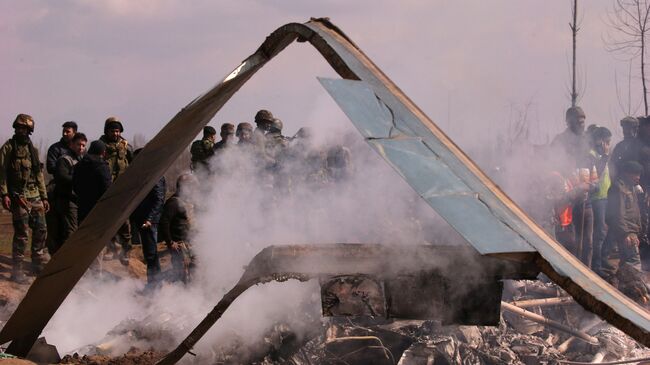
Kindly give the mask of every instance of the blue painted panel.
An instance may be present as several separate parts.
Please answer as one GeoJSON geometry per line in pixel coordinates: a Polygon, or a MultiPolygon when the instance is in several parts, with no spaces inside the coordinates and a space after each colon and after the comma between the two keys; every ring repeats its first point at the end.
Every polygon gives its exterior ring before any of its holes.
{"type": "Polygon", "coordinates": [[[354,124],[365,138],[384,138],[389,137],[393,126],[393,117],[391,111],[379,100],[375,94],[367,84],[363,82],[352,80],[317,78],[320,82],[340,107],[345,114],[352,120],[356,121],[354,124]]]}

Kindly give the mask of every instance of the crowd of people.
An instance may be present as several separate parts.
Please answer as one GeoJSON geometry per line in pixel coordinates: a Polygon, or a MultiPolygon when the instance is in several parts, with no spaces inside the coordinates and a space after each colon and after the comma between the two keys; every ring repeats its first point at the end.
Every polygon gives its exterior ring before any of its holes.
{"type": "Polygon", "coordinates": [[[549,219],[540,219],[543,226],[580,261],[606,280],[639,303],[647,304],[650,299],[645,281],[644,270],[650,270],[650,265],[642,265],[642,262],[650,262],[648,235],[648,213],[650,209],[650,117],[625,117],[620,122],[624,139],[611,148],[612,133],[608,128],[592,124],[585,128],[586,116],[581,107],[570,107],[566,113],[567,129],[559,134],[544,151],[538,151],[547,164],[544,195],[549,219]]]}
{"type": "MultiPolygon", "coordinates": [[[[538,203],[547,216],[538,219],[553,236],[588,267],[635,300],[646,305],[650,299],[643,272],[650,269],[650,243],[648,239],[650,216],[650,117],[626,117],[619,121],[625,138],[611,149],[612,132],[596,124],[585,128],[586,115],[580,107],[570,107],[566,113],[567,128],[541,153],[549,168],[545,170],[543,202],[538,203]]],[[[202,138],[192,143],[190,172],[179,174],[172,197],[168,197],[165,177],[161,177],[106,247],[102,260],[116,259],[127,266],[133,241],[141,244],[147,268],[147,283],[154,286],[162,281],[157,242],[166,242],[172,257],[171,281],[190,282],[197,261],[191,246],[195,206],[192,192],[200,188],[198,181],[220,173],[224,156],[238,154],[253,162],[261,182],[289,192],[295,184],[327,184],[345,179],[352,173],[350,150],[340,145],[324,151],[312,147],[312,132],[302,127],[294,137],[283,136],[283,123],[267,110],[259,110],[254,117],[255,129],[251,123],[222,123],[217,142],[217,130],[209,125],[204,128],[202,138]],[[300,168],[299,174],[288,170],[300,168]]],[[[4,208],[12,213],[14,230],[11,280],[21,283],[27,282],[25,270],[38,275],[51,254],[56,253],[87,216],[103,194],[124,172],[138,154],[122,135],[125,128],[119,119],[110,116],[105,122],[103,135],[91,143],[75,122],[65,122],[62,126],[62,138],[48,149],[45,165],[41,164],[38,151],[29,138],[35,127],[33,117],[20,113],[12,124],[16,134],[0,148],[0,194],[4,208]],[[24,268],[24,255],[31,229],[31,267],[24,268]],[[53,176],[46,186],[45,172],[53,176]]]]}
{"type": "MultiPolygon", "coordinates": [[[[301,128],[294,137],[282,136],[283,123],[266,110],[260,110],[255,116],[255,130],[250,123],[241,123],[236,127],[226,122],[220,128],[220,141],[216,140],[216,130],[210,126],[204,127],[202,139],[193,142],[190,148],[191,167],[178,177],[171,197],[167,197],[167,184],[163,175],[121,227],[103,252],[98,262],[115,259],[128,266],[133,243],[140,243],[147,268],[147,285],[154,288],[163,280],[190,282],[196,265],[196,258],[190,243],[195,229],[194,219],[195,203],[192,198],[200,187],[199,180],[208,178],[220,170],[219,157],[236,151],[245,154],[258,167],[260,178],[279,189],[291,189],[292,181],[283,170],[289,168],[288,161],[303,161],[308,168],[299,175],[303,182],[325,183],[346,178],[351,171],[350,150],[339,145],[324,152],[310,147],[312,135],[308,128],[301,128]],[[163,279],[158,254],[158,242],[165,242],[171,254],[172,269],[163,279]]],[[[77,122],[69,121],[62,124],[62,138],[48,148],[45,164],[39,161],[39,152],[30,139],[34,129],[34,119],[26,114],[19,114],[13,124],[15,135],[0,148],[0,194],[4,208],[12,213],[13,229],[11,280],[20,283],[28,283],[25,271],[37,276],[51,255],[55,254],[88,215],[104,193],[126,170],[141,149],[134,150],[123,136],[124,126],[118,118],[110,117],[105,122],[103,135],[90,143],[88,137],[78,130],[77,122]],[[30,267],[24,267],[24,259],[30,228],[32,233],[30,267]],[[46,185],[45,173],[52,177],[46,185]]]]}

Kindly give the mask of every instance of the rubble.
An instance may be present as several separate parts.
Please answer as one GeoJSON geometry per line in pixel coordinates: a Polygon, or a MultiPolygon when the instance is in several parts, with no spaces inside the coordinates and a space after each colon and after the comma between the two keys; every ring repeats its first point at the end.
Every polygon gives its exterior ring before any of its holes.
{"type": "MultiPolygon", "coordinates": [[[[286,322],[279,322],[269,328],[257,339],[244,338],[232,331],[221,335],[211,343],[202,345],[200,350],[191,350],[194,356],[188,359],[190,363],[207,364],[290,364],[294,365],[337,364],[397,364],[401,365],[442,364],[481,365],[512,364],[533,365],[599,361],[603,363],[628,359],[642,359],[650,356],[650,351],[620,331],[577,306],[568,306],[562,299],[553,305],[541,300],[542,306],[527,308],[541,316],[574,328],[596,339],[597,344],[575,339],[572,335],[545,325],[525,326],[514,320],[517,316],[510,312],[502,310],[498,326],[446,325],[437,320],[400,320],[366,316],[338,316],[318,318],[305,314],[306,330],[293,328],[286,322]]],[[[190,318],[162,313],[139,320],[126,320],[114,328],[100,341],[63,358],[62,363],[81,364],[152,364],[161,359],[165,351],[175,344],[174,335],[187,332],[193,324],[190,318]],[[131,345],[126,351],[114,346],[119,343],[131,345]]],[[[537,281],[506,281],[503,301],[509,303],[545,299],[548,293],[554,292],[563,298],[563,294],[554,284],[537,281]]]]}

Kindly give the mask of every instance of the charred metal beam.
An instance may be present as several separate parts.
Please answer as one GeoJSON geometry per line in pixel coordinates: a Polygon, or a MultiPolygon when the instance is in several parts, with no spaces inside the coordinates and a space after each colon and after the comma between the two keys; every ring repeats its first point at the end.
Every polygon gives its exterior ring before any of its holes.
{"type": "Polygon", "coordinates": [[[506,302],[501,303],[503,309],[515,313],[533,321],[570,334],[582,340],[595,345],[599,344],[598,339],[585,333],[544,317],[538,314],[516,306],[506,302]]]}

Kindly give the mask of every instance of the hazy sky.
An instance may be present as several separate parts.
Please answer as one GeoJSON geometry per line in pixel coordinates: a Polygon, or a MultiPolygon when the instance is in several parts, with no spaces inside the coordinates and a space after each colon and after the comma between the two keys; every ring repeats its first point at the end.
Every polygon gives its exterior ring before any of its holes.
{"type": "MultiPolygon", "coordinates": [[[[12,134],[11,123],[18,112],[28,113],[36,117],[36,139],[56,140],[63,120],[78,120],[82,130],[96,139],[107,116],[116,115],[125,122],[127,137],[139,132],[150,138],[179,110],[198,95],[213,86],[256,49],[270,32],[288,22],[303,22],[312,17],[330,17],[395,83],[403,89],[427,114],[462,145],[492,140],[505,129],[514,112],[529,104],[529,117],[536,142],[564,128],[563,114],[569,103],[570,1],[292,1],[236,1],[124,0],[14,1],[0,0],[0,65],[2,77],[0,84],[0,137],[12,134]]],[[[336,75],[309,44],[294,44],[259,72],[211,122],[216,126],[225,121],[250,121],[257,109],[268,108],[284,121],[287,135],[292,135],[302,125],[326,126],[331,120],[342,120],[342,115],[314,77],[336,75]]],[[[580,1],[581,27],[578,42],[578,63],[585,91],[581,102],[589,122],[615,128],[623,114],[616,96],[615,71],[622,90],[627,91],[628,63],[606,52],[602,39],[609,28],[605,22],[610,1],[580,1]]],[[[641,100],[636,68],[633,83],[634,100],[641,100]]]]}

